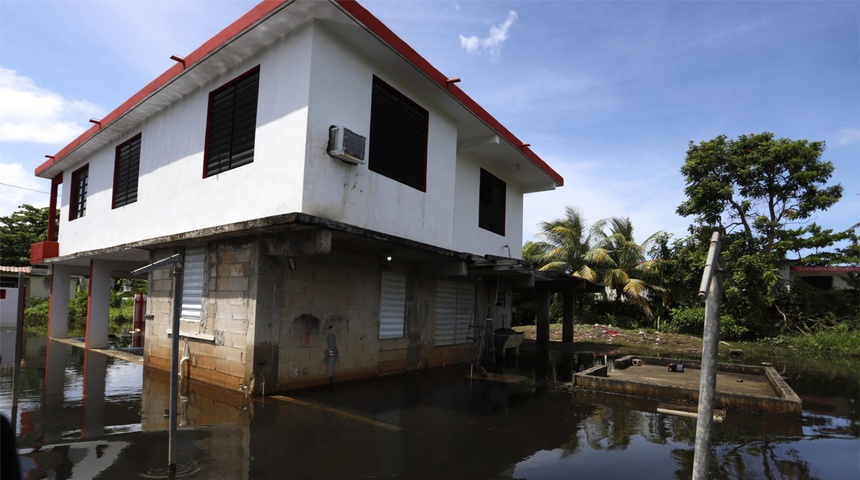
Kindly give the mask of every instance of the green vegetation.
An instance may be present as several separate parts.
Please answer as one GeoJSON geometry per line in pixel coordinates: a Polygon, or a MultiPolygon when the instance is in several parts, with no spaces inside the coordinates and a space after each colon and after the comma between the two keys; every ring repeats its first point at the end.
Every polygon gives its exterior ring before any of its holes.
{"type": "MultiPolygon", "coordinates": [[[[111,292],[109,315],[109,334],[124,334],[130,330],[133,319],[134,300],[131,294],[122,294],[118,290],[122,282],[117,282],[116,289],[111,292]]],[[[49,299],[31,299],[24,313],[24,324],[25,330],[33,334],[46,335],[49,315],[49,299]]],[[[85,336],[86,326],[87,304],[87,292],[82,290],[77,292],[74,298],[70,299],[69,308],[69,315],[68,336],[73,337],[85,336]]],[[[137,281],[136,286],[138,291],[146,291],[146,281],[137,281]]]]}
{"type": "Polygon", "coordinates": [[[20,206],[18,210],[8,216],[0,217],[0,244],[2,248],[0,252],[0,265],[9,266],[30,266],[30,244],[46,240],[48,223],[48,208],[38,208],[26,204],[20,206]]]}
{"type": "MultiPolygon", "coordinates": [[[[835,167],[822,159],[825,143],[779,138],[768,132],[729,139],[724,136],[689,145],[681,172],[686,180],[686,199],[676,212],[693,219],[688,236],[678,239],[659,231],[640,244],[634,239],[632,222],[626,218],[605,218],[590,225],[576,209],[568,206],[562,218],[541,223],[541,241],[525,243],[522,256],[538,268],[580,277],[605,286],[602,294],[581,294],[576,297],[577,322],[610,324],[616,327],[702,335],[705,308],[697,292],[714,230],[721,234],[721,257],[724,263],[721,338],[732,341],[748,340],[753,351],[757,345],[778,345],[786,351],[817,355],[856,355],[860,350],[860,276],[847,270],[843,277],[850,287],[841,291],[815,287],[804,282],[788,283],[779,272],[791,266],[860,266],[860,243],[855,232],[860,223],[840,233],[823,229],[810,220],[833,205],[842,197],[841,185],[827,185],[835,167]]],[[[517,293],[512,317],[515,325],[534,325],[537,310],[534,293],[517,293]]],[[[561,321],[561,297],[553,300],[550,315],[553,322],[561,321]]]]}

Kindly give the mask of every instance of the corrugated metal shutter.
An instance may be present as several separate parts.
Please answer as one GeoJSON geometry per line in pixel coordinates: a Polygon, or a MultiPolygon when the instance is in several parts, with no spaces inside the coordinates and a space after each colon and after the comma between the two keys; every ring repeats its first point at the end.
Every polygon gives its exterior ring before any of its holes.
{"type": "Polygon", "coordinates": [[[457,283],[450,281],[438,281],[437,286],[436,313],[435,330],[435,345],[450,345],[455,343],[457,332],[457,283]]]}
{"type": "Polygon", "coordinates": [[[439,281],[437,287],[436,322],[435,345],[446,345],[467,343],[475,300],[475,285],[467,282],[439,281]]]}
{"type": "Polygon", "coordinates": [[[476,293],[476,286],[473,284],[459,281],[457,293],[457,328],[455,341],[459,344],[467,343],[467,339],[470,334],[469,329],[475,309],[476,293]]]}
{"type": "Polygon", "coordinates": [[[203,247],[186,248],[183,269],[183,282],[182,301],[181,318],[191,320],[201,320],[205,264],[205,251],[203,247]]]}
{"type": "Polygon", "coordinates": [[[386,272],[382,272],[381,281],[380,312],[380,324],[379,339],[398,338],[404,337],[404,328],[406,289],[406,275],[397,273],[386,272]]]}

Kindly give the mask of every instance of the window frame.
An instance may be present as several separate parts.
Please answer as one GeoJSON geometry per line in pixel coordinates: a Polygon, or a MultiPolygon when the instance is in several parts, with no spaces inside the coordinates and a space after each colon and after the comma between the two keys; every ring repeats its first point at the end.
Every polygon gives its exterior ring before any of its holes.
{"type": "Polygon", "coordinates": [[[378,77],[374,75],[371,96],[371,112],[368,157],[368,168],[374,172],[420,191],[426,192],[429,128],[429,112],[411,99],[378,77]]]}
{"type": "Polygon", "coordinates": [[[71,173],[70,192],[69,217],[69,221],[84,217],[86,212],[86,205],[88,189],[89,164],[86,164],[71,173]]]}
{"type": "Polygon", "coordinates": [[[139,177],[140,156],[142,145],[142,132],[117,146],[115,155],[114,170],[112,204],[112,210],[136,202],[138,193],[139,177]],[[133,199],[132,197],[131,190],[133,190],[133,199]],[[127,165],[122,165],[124,161],[127,165]]]}
{"type": "Polygon", "coordinates": [[[208,101],[203,168],[203,178],[215,176],[254,162],[259,94],[260,65],[258,65],[210,92],[208,101]],[[247,81],[253,81],[253,94],[249,91],[240,93],[240,89],[247,81]],[[212,134],[215,129],[224,130],[229,128],[229,132],[223,131],[218,135],[212,134]],[[243,122],[249,122],[253,117],[253,125],[249,127],[243,122]],[[242,111],[242,116],[237,120],[237,111],[242,111]],[[229,108],[229,121],[225,119],[228,115],[225,110],[229,108]],[[253,106],[249,103],[253,100],[253,106]]]}
{"type": "Polygon", "coordinates": [[[505,236],[506,220],[506,183],[502,180],[483,168],[480,169],[479,192],[479,217],[478,226],[482,229],[495,233],[501,236],[505,236]]]}

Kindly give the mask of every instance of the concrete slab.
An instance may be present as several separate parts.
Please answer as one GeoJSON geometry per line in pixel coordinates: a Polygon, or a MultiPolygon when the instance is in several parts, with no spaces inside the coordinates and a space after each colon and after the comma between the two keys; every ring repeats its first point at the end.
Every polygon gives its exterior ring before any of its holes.
{"type": "MultiPolygon", "coordinates": [[[[641,397],[682,404],[694,404],[698,403],[699,383],[701,374],[699,362],[630,355],[613,361],[612,367],[601,365],[576,374],[573,380],[573,388],[584,390],[641,397]],[[670,371],[668,363],[684,364],[684,372],[670,371]]],[[[801,416],[802,404],[800,399],[773,368],[730,364],[718,364],[717,383],[713,407],[729,410],[739,410],[763,413],[801,416]]]]}
{"type": "MultiPolygon", "coordinates": [[[[698,391],[700,384],[701,370],[697,368],[687,368],[682,372],[670,372],[666,366],[652,365],[644,365],[640,366],[633,366],[623,369],[611,369],[608,374],[609,378],[626,381],[641,382],[694,389],[698,391]]],[[[716,391],[743,394],[769,396],[774,396],[776,393],[764,376],[748,374],[725,372],[717,372],[716,391]]]]}

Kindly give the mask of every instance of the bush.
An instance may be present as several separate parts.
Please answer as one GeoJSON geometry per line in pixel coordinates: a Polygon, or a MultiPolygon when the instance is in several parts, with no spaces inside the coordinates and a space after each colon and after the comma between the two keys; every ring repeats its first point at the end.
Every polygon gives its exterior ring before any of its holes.
{"type": "MultiPolygon", "coordinates": [[[[677,333],[689,334],[699,336],[703,335],[704,329],[705,307],[683,307],[671,310],[671,320],[667,324],[667,331],[677,333]]],[[[748,329],[729,314],[721,313],[720,320],[720,337],[726,339],[738,339],[742,338],[748,334],[748,329]]]]}
{"type": "Polygon", "coordinates": [[[860,330],[853,328],[845,322],[830,329],[821,329],[809,334],[781,335],[773,338],[763,339],[762,342],[777,346],[790,348],[805,354],[825,354],[831,356],[843,356],[856,357],[860,356],[857,346],[860,345],[860,330]]]}
{"type": "Polygon", "coordinates": [[[37,331],[46,331],[48,322],[50,302],[48,298],[31,298],[29,306],[24,310],[24,325],[25,329],[37,331]]]}

